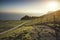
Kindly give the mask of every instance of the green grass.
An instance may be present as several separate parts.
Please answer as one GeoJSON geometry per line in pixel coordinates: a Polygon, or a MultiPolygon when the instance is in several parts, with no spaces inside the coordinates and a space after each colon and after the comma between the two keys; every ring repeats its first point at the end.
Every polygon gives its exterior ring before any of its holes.
{"type": "Polygon", "coordinates": [[[1,38],[4,37],[14,36],[16,32],[17,35],[18,34],[23,33],[24,30],[28,32],[33,28],[31,27],[27,27],[29,26],[25,27],[24,26],[20,28],[18,28],[16,29],[5,33],[0,35],[1,38]],[[4,35],[4,36],[3,37],[3,35],[4,35]]]}
{"type": "MultiPolygon", "coordinates": [[[[38,23],[41,23],[41,20],[40,19],[35,19],[35,20],[27,20],[27,23],[20,27],[11,31],[9,31],[5,33],[0,35],[0,38],[10,37],[11,36],[11,37],[15,37],[16,34],[18,36],[20,37],[21,36],[22,37],[15,40],[18,40],[19,39],[19,40],[24,40],[26,38],[26,40],[33,40],[33,39],[36,39],[37,40],[37,36],[40,36],[38,35],[38,31],[39,33],[42,37],[41,37],[41,40],[45,40],[45,37],[47,35],[47,36],[52,34],[49,34],[50,32],[52,33],[55,34],[54,30],[51,29],[48,29],[48,27],[42,25],[34,25],[38,23]],[[36,30],[34,28],[36,28],[36,30]],[[45,29],[45,28],[47,28],[45,29]],[[38,30],[36,31],[36,30],[38,30]],[[21,35],[19,36],[19,35],[21,35]],[[47,30],[46,29],[47,29],[47,30]],[[32,36],[31,36],[32,35],[32,36]]],[[[1,28],[3,26],[3,27],[9,28],[8,26],[12,25],[12,27],[11,28],[16,27],[18,25],[26,21],[26,20],[24,20],[23,21],[21,20],[21,21],[8,21],[8,23],[6,23],[6,21],[2,21],[1,23],[3,24],[5,24],[5,25],[1,25],[1,28]],[[8,26],[6,26],[7,24],[8,26]],[[5,23],[2,22],[5,22],[5,23]]],[[[47,25],[53,25],[53,24],[47,24],[47,25]]],[[[57,26],[59,26],[59,24],[56,24],[57,26]]],[[[3,28],[4,29],[4,28],[3,28]]],[[[53,37],[53,36],[52,37],[53,37]]]]}
{"type": "MultiPolygon", "coordinates": [[[[60,15],[59,16],[60,12],[57,12],[56,14],[59,14],[54,16],[49,14],[49,15],[42,16],[40,18],[34,19],[33,20],[16,20],[15,21],[13,20],[11,21],[11,20],[9,21],[9,20],[4,20],[2,21],[2,20],[0,20],[0,32],[6,31],[17,26],[17,25],[19,25],[24,22],[27,21],[27,23],[20,27],[2,34],[0,34],[0,38],[5,38],[5,37],[8,37],[9,38],[10,36],[14,38],[12,40],[38,40],[39,39],[39,40],[55,40],[56,39],[56,34],[55,34],[56,32],[55,32],[55,29],[57,30],[57,29],[60,30],[60,23],[59,23],[60,22],[60,15]],[[57,23],[57,24],[53,24],[53,22],[55,21],[55,23],[57,23]],[[52,29],[52,27],[55,28],[55,29],[52,29]],[[46,25],[49,25],[49,26],[46,26],[46,25]],[[37,24],[39,24],[38,26],[37,24]],[[49,26],[51,26],[50,28],[49,26]],[[55,26],[57,27],[55,28],[55,26]],[[41,23],[42,23],[42,26],[41,23]],[[55,16],[57,16],[55,17],[55,16]],[[48,22],[48,23],[47,23],[48,22]],[[52,23],[51,23],[52,22],[52,23]],[[54,36],[53,36],[54,35],[54,36]],[[18,38],[17,37],[18,37],[18,38]]],[[[60,32],[58,33],[59,36],[60,32]]],[[[53,13],[52,13],[53,14],[53,13]]],[[[55,13],[54,13],[55,14],[55,13]]],[[[58,31],[57,31],[58,32],[58,31]]],[[[9,39],[8,40],[9,40],[9,39]]],[[[10,40],[11,40],[11,39],[10,40]]]]}
{"type": "Polygon", "coordinates": [[[4,21],[0,21],[0,32],[2,32],[8,30],[17,26],[18,25],[19,25],[25,21],[15,20],[2,20],[4,21]]]}

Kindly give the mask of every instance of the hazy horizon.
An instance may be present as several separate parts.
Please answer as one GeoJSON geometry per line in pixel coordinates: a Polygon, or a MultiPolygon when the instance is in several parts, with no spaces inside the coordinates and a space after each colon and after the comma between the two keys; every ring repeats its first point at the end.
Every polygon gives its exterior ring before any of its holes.
{"type": "Polygon", "coordinates": [[[26,14],[22,13],[0,13],[0,20],[19,20],[26,15],[30,16],[34,16],[38,17],[44,14],[39,15],[33,14],[24,13],[26,14]]]}
{"type": "Polygon", "coordinates": [[[60,10],[60,0],[0,0],[0,19],[9,19],[10,20],[10,19],[14,19],[15,20],[15,19],[20,19],[22,16],[24,16],[24,15],[29,15],[29,16],[40,16],[45,14],[51,11],[56,11],[56,10],[60,10]],[[3,13],[2,16],[1,13],[3,13]],[[5,14],[5,13],[8,13],[8,14],[5,14]],[[18,15],[20,15],[18,16],[18,15]],[[19,17],[21,17],[19,18],[19,17]],[[18,18],[17,18],[18,17],[18,18]]]}

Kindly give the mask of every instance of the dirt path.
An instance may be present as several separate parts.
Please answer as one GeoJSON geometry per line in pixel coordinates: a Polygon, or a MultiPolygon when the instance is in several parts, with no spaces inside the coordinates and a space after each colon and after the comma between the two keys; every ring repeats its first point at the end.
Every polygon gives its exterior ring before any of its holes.
{"type": "Polygon", "coordinates": [[[13,28],[6,31],[0,33],[0,35],[8,32],[18,28],[28,22],[25,22],[13,28]]]}

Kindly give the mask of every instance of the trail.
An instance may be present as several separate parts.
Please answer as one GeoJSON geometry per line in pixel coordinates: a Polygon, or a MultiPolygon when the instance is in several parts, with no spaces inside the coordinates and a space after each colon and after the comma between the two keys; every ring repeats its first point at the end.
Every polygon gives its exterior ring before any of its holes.
{"type": "Polygon", "coordinates": [[[6,31],[0,33],[0,35],[8,32],[18,28],[28,22],[25,22],[17,26],[6,31]]]}

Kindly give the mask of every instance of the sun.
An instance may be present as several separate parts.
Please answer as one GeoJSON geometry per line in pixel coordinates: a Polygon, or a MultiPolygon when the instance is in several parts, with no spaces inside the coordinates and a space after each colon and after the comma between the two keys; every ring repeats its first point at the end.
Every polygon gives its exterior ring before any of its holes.
{"type": "Polygon", "coordinates": [[[52,11],[57,9],[58,7],[58,3],[54,1],[50,2],[48,2],[47,6],[49,11],[52,11]]]}

